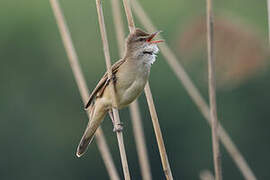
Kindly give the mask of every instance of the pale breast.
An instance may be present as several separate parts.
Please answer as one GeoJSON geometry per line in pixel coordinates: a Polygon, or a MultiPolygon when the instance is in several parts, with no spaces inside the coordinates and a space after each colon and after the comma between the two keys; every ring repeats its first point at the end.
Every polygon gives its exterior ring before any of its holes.
{"type": "Polygon", "coordinates": [[[131,70],[130,71],[119,75],[119,80],[117,84],[118,88],[117,87],[118,91],[117,93],[118,95],[119,107],[117,108],[122,108],[126,106],[136,99],[141,93],[143,90],[148,79],[150,71],[150,68],[142,64],[138,65],[133,67],[135,68],[131,70]]]}

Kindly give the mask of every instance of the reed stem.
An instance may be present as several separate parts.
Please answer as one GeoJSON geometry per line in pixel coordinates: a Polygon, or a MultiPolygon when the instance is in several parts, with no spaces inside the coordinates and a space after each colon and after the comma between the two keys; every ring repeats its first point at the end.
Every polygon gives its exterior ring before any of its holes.
{"type": "MultiPolygon", "coordinates": [[[[158,118],[154,103],[150,87],[149,82],[147,82],[144,90],[146,97],[149,109],[151,116],[154,129],[158,146],[162,163],[163,169],[165,175],[167,180],[172,180],[173,178],[170,166],[168,159],[164,142],[162,135],[160,126],[158,120],[158,118]]],[[[125,11],[129,27],[130,33],[131,33],[135,30],[135,26],[129,2],[129,0],[123,0],[124,8],[125,6],[125,11]]]]}
{"type": "MultiPolygon", "coordinates": [[[[142,121],[139,108],[138,100],[135,100],[129,107],[131,118],[134,136],[139,160],[142,177],[143,180],[151,180],[152,178],[150,167],[145,140],[143,129],[142,121]]],[[[116,37],[118,46],[119,55],[122,56],[124,55],[124,30],[123,21],[120,12],[120,7],[119,0],[111,0],[112,5],[112,9],[114,24],[115,29],[116,33],[116,37]]]]}
{"type": "Polygon", "coordinates": [[[221,156],[220,152],[219,143],[219,139],[217,134],[218,122],[217,114],[216,99],[216,90],[215,69],[214,48],[214,20],[213,13],[212,0],[206,0],[207,12],[206,21],[207,19],[207,42],[208,64],[208,74],[209,94],[210,108],[210,112],[212,135],[212,143],[213,155],[215,174],[215,179],[218,180],[222,180],[221,156]]]}
{"type": "MultiPolygon", "coordinates": [[[[79,62],[78,57],[73,44],[70,33],[66,24],[65,19],[60,7],[58,0],[50,0],[50,2],[60,33],[68,58],[71,68],[81,96],[82,98],[83,103],[86,104],[88,100],[89,95],[89,91],[87,87],[86,82],[81,69],[79,62]]],[[[98,129],[95,135],[96,140],[97,144],[105,165],[107,171],[111,180],[118,180],[120,179],[112,159],[112,157],[108,147],[101,128],[98,128],[98,129]]],[[[90,112],[87,111],[88,117],[90,117],[90,112]]]]}
{"type": "Polygon", "coordinates": [[[268,18],[268,39],[270,45],[270,0],[267,0],[267,4],[268,18]]]}
{"type": "Polygon", "coordinates": [[[130,6],[130,1],[128,0],[123,0],[123,4],[124,6],[125,12],[127,19],[129,30],[131,34],[135,29],[135,25],[132,14],[130,6]]]}
{"type": "MultiPolygon", "coordinates": [[[[108,43],[106,30],[103,13],[102,7],[101,0],[96,0],[96,4],[100,29],[101,36],[102,40],[104,53],[106,64],[108,74],[108,78],[112,79],[111,59],[110,61],[109,47],[108,43]]],[[[130,175],[129,170],[126,153],[124,144],[123,135],[122,131],[116,131],[118,143],[121,159],[123,171],[125,179],[126,180],[130,180],[130,175]]],[[[121,128],[120,125],[121,124],[120,122],[119,113],[117,109],[113,108],[113,114],[115,123],[114,126],[118,126],[120,127],[115,127],[116,129],[121,128]]],[[[117,105],[117,100],[113,83],[110,83],[109,87],[113,98],[113,104],[116,105],[117,105]]]]}
{"type": "MultiPolygon", "coordinates": [[[[207,121],[209,125],[211,125],[210,110],[208,105],[203,97],[186,72],[183,67],[180,63],[176,56],[165,42],[160,47],[161,52],[164,56],[169,66],[175,74],[178,79],[182,84],[193,101],[207,121]]],[[[243,175],[245,179],[252,180],[257,180],[252,170],[230,137],[220,123],[218,126],[218,135],[222,144],[223,144],[225,148],[229,153],[232,158],[243,175]]],[[[141,23],[148,31],[153,32],[157,30],[148,16],[140,4],[137,0],[132,0],[131,3],[134,12],[138,19],[141,23]]],[[[159,36],[161,39],[163,37],[159,36]]]]}

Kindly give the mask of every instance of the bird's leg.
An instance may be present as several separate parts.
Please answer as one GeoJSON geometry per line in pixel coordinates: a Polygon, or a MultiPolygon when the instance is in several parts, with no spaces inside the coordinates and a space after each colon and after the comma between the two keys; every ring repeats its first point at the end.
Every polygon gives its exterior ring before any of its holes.
{"type": "Polygon", "coordinates": [[[118,123],[115,122],[112,110],[111,108],[108,113],[109,113],[110,118],[112,121],[114,127],[113,130],[115,132],[119,132],[123,130],[123,123],[122,122],[118,123]]]}

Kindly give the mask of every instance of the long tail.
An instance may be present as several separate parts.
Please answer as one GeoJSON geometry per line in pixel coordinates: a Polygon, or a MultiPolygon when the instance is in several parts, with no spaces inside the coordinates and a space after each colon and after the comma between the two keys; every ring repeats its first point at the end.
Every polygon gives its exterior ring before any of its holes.
{"type": "Polygon", "coordinates": [[[86,151],[88,146],[91,142],[92,141],[94,136],[97,129],[100,125],[106,114],[106,110],[105,112],[104,108],[98,108],[98,110],[95,106],[93,109],[93,116],[91,116],[88,124],[83,136],[82,137],[80,142],[77,148],[77,152],[76,153],[77,157],[81,157],[85,152],[86,151]]]}

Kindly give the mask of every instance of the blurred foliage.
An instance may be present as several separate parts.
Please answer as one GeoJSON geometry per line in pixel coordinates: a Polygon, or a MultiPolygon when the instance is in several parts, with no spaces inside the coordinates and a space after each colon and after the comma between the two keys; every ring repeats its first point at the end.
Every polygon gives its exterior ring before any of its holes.
{"type": "MultiPolygon", "coordinates": [[[[248,81],[259,73],[263,73],[268,66],[269,49],[266,43],[265,38],[261,38],[253,27],[244,23],[238,18],[229,18],[223,15],[215,16],[214,31],[215,62],[216,68],[216,85],[218,90],[226,90],[238,87],[248,81]]],[[[207,74],[208,62],[204,60],[207,58],[206,17],[204,16],[194,17],[188,25],[185,25],[185,30],[179,34],[179,55],[183,60],[183,62],[187,69],[194,70],[195,68],[198,73],[197,79],[201,79],[207,86],[207,74]]]]}
{"type": "MultiPolygon", "coordinates": [[[[59,33],[48,1],[37,1],[1,0],[0,5],[0,56],[1,60],[0,73],[0,92],[1,96],[0,107],[0,138],[1,146],[0,179],[6,180],[21,179],[56,179],[109,179],[95,143],[91,145],[87,153],[81,159],[75,158],[75,150],[87,123],[87,117],[63,47],[59,33]]],[[[176,179],[198,179],[199,172],[204,169],[213,170],[210,129],[206,122],[160,54],[157,62],[153,65],[150,82],[165,141],[173,174],[176,179]]],[[[259,179],[270,179],[269,168],[266,163],[270,161],[269,126],[269,106],[270,98],[269,94],[270,88],[269,82],[270,74],[269,70],[231,91],[221,91],[217,93],[218,114],[223,125],[239,148],[259,179]]],[[[105,70],[105,65],[100,38],[94,1],[84,0],[77,1],[67,0],[60,1],[64,11],[80,61],[90,89],[93,89],[105,70]]],[[[184,29],[183,25],[187,23],[191,18],[205,13],[204,1],[187,0],[181,1],[142,1],[143,6],[159,29],[163,30],[164,37],[174,51],[178,51],[174,43],[178,33],[184,29]]],[[[240,17],[259,30],[262,37],[267,41],[267,20],[266,1],[244,0],[215,1],[215,13],[229,11],[236,17],[240,17]]],[[[139,98],[153,177],[156,180],[164,178],[150,117],[145,99],[143,95],[139,98]]],[[[133,179],[141,179],[129,114],[127,108],[120,112],[121,118],[125,125],[124,133],[130,170],[133,179]]],[[[119,172],[122,173],[116,138],[113,133],[111,122],[106,118],[103,124],[105,134],[119,172]]],[[[104,1],[105,19],[108,31],[111,55],[114,60],[118,60],[115,35],[113,28],[109,1],[104,1]]],[[[222,149],[222,161],[224,172],[224,179],[244,179],[226,151],[222,149]]],[[[195,70],[188,72],[203,94],[207,98],[207,86],[197,78],[195,70]]]]}

